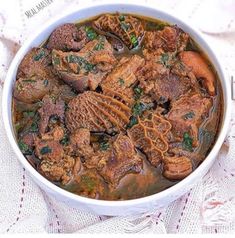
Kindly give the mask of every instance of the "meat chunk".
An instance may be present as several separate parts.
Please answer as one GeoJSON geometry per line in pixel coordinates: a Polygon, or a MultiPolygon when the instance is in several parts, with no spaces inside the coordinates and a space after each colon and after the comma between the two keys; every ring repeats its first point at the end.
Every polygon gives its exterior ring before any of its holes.
{"type": "Polygon", "coordinates": [[[43,160],[40,165],[39,167],[39,171],[47,178],[51,181],[56,182],[62,182],[62,184],[67,184],[71,179],[71,173],[73,166],[74,168],[74,163],[75,163],[73,158],[68,156],[64,156],[63,159],[58,162],[47,160],[43,160]]]}
{"type": "Polygon", "coordinates": [[[89,40],[89,38],[88,38],[84,27],[78,28],[77,28],[75,24],[72,23],[68,23],[63,25],[56,28],[51,34],[48,41],[47,46],[48,49],[53,49],[65,51],[77,51],[81,49],[89,40]]]}
{"type": "Polygon", "coordinates": [[[154,50],[161,48],[166,52],[173,52],[177,51],[179,52],[184,50],[187,44],[189,39],[189,35],[176,26],[165,26],[163,30],[157,31],[147,31],[145,34],[145,44],[146,48],[154,50]]]}
{"type": "Polygon", "coordinates": [[[111,97],[105,95],[90,91],[81,94],[76,97],[70,101],[68,105],[68,109],[66,112],[66,124],[68,129],[72,132],[76,130],[81,128],[85,128],[91,131],[96,132],[100,132],[102,131],[111,132],[123,130],[129,121],[129,118],[131,114],[131,109],[122,103],[115,99],[111,97]]]}
{"type": "Polygon", "coordinates": [[[100,36],[99,38],[92,41],[86,44],[83,49],[79,52],[64,52],[56,50],[52,50],[52,60],[54,68],[59,76],[66,83],[75,89],[79,92],[82,92],[88,88],[94,91],[99,84],[106,75],[113,67],[116,62],[116,60],[113,54],[112,49],[110,45],[104,36],[100,36]]]}
{"type": "MultiPolygon", "coordinates": [[[[140,173],[142,166],[142,159],[138,156],[136,152],[133,144],[131,140],[126,135],[119,134],[113,143],[107,151],[100,151],[89,159],[93,162],[93,165],[97,170],[100,175],[110,184],[116,186],[121,178],[125,176],[126,174],[131,173],[140,173]]],[[[87,161],[91,167],[92,162],[87,161]]]]}
{"type": "Polygon", "coordinates": [[[51,58],[50,51],[44,48],[32,48],[24,57],[19,66],[17,73],[17,78],[22,78],[29,79],[34,76],[38,76],[41,78],[47,79],[49,80],[55,78],[55,76],[52,71],[51,58]]]}
{"type": "Polygon", "coordinates": [[[182,141],[188,138],[183,138],[186,137],[191,138],[193,146],[197,146],[198,142],[198,130],[201,124],[209,114],[209,111],[212,105],[212,101],[211,98],[204,98],[199,94],[186,94],[178,99],[178,100],[172,103],[172,108],[168,115],[168,119],[172,125],[172,131],[175,137],[176,141],[182,141]]]}
{"type": "Polygon", "coordinates": [[[140,148],[147,156],[147,158],[152,165],[156,167],[160,164],[164,157],[164,153],[168,150],[168,145],[166,135],[170,130],[171,129],[171,125],[168,121],[161,117],[157,115],[153,115],[151,120],[147,119],[143,120],[139,119],[138,124],[134,125],[131,129],[128,130],[128,134],[131,139],[136,147],[140,148]]]}
{"type": "Polygon", "coordinates": [[[196,77],[202,79],[205,86],[209,94],[213,96],[214,94],[215,96],[215,76],[213,72],[209,67],[208,63],[206,61],[199,53],[191,51],[183,51],[185,52],[181,52],[179,56],[180,56],[181,61],[186,65],[191,68],[196,77]]]}
{"type": "Polygon", "coordinates": [[[144,59],[137,55],[135,55],[129,58],[122,58],[117,67],[113,69],[111,73],[102,81],[101,86],[103,90],[104,94],[117,98],[126,104],[129,105],[133,104],[133,90],[131,87],[137,80],[137,79],[136,75],[138,70],[144,65],[144,59]]]}
{"type": "Polygon", "coordinates": [[[118,37],[127,45],[129,49],[131,49],[139,45],[142,38],[144,34],[144,28],[141,21],[138,19],[132,16],[125,15],[117,15],[105,14],[96,19],[93,23],[94,28],[107,33],[111,33],[118,37]]]}
{"type": "Polygon", "coordinates": [[[179,157],[173,156],[175,157],[166,157],[164,158],[163,169],[163,174],[167,179],[174,180],[180,180],[188,176],[192,171],[192,164],[189,158],[183,156],[179,157]]]}
{"type": "MultiPolygon", "coordinates": [[[[35,154],[41,161],[40,165],[39,166],[39,171],[47,178],[52,181],[56,182],[60,182],[61,180],[62,184],[64,184],[68,183],[73,175],[73,172],[75,164],[76,159],[72,158],[72,157],[68,155],[65,149],[61,143],[59,142],[60,136],[56,135],[55,133],[54,138],[50,138],[46,136],[42,137],[43,138],[36,137],[34,142],[35,144],[35,154]]],[[[80,159],[78,158],[77,158],[78,161],[80,159]]],[[[58,128],[57,131],[58,133],[58,128]]]]}
{"type": "Polygon", "coordinates": [[[84,128],[81,128],[75,131],[75,132],[71,134],[70,139],[70,143],[73,148],[73,150],[77,152],[77,154],[81,157],[89,158],[90,157],[94,154],[94,151],[91,145],[90,144],[90,132],[89,130],[84,128]]]}
{"type": "Polygon", "coordinates": [[[164,53],[162,49],[159,49],[155,51],[144,50],[143,52],[146,60],[145,66],[138,72],[138,78],[140,82],[140,87],[143,88],[144,92],[149,94],[152,96],[153,100],[157,100],[158,102],[163,103],[169,100],[174,100],[183,95],[190,90],[198,91],[199,85],[195,77],[187,66],[177,60],[175,54],[168,53],[164,53]]]}
{"type": "Polygon", "coordinates": [[[41,134],[46,132],[46,131],[50,117],[53,116],[57,116],[62,123],[64,121],[64,117],[65,107],[64,101],[60,100],[56,100],[55,104],[50,96],[46,95],[43,99],[42,101],[43,103],[42,107],[38,110],[40,117],[39,131],[41,134]]]}
{"type": "Polygon", "coordinates": [[[39,76],[33,76],[29,78],[20,78],[16,81],[14,91],[14,97],[18,100],[27,103],[34,103],[40,100],[41,100],[47,93],[48,95],[52,88],[51,81],[47,79],[42,78],[39,76]]]}

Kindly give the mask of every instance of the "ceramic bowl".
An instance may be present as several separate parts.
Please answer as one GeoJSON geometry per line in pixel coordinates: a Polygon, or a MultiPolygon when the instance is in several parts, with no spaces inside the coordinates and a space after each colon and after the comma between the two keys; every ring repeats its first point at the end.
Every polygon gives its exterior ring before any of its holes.
{"type": "Polygon", "coordinates": [[[111,4],[98,4],[87,7],[80,7],[65,15],[51,21],[39,29],[33,36],[28,39],[20,49],[13,60],[8,71],[4,84],[2,100],[2,105],[3,119],[7,135],[13,149],[17,157],[34,181],[45,191],[59,200],[79,209],[101,215],[110,215],[108,216],[137,214],[150,211],[167,205],[184,194],[198,182],[207,172],[215,160],[225,138],[228,129],[230,118],[231,104],[230,85],[221,65],[218,59],[209,45],[204,39],[200,33],[191,27],[185,22],[165,12],[159,10],[152,6],[148,6],[133,4],[111,4]],[[174,24],[176,24],[186,32],[198,43],[202,50],[206,53],[213,64],[218,74],[222,86],[224,106],[223,111],[223,117],[221,123],[221,127],[216,141],[212,149],[206,158],[196,170],[187,177],[175,185],[163,191],[147,197],[123,201],[111,201],[97,200],[76,195],[60,188],[55,185],[38,173],[27,161],[21,152],[17,144],[13,129],[11,112],[12,98],[12,91],[16,76],[17,69],[25,54],[33,47],[39,46],[44,40],[48,38],[51,32],[58,26],[64,23],[72,22],[76,22],[104,13],[112,13],[117,12],[136,14],[159,19],[174,24]]]}

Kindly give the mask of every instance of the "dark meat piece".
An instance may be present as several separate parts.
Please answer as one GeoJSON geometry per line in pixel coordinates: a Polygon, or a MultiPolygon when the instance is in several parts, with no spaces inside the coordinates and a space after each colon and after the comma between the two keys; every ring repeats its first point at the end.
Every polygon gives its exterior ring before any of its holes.
{"type": "Polygon", "coordinates": [[[43,160],[44,159],[51,160],[49,161],[54,161],[58,162],[59,161],[63,158],[64,154],[63,146],[57,141],[49,140],[49,141],[36,138],[35,141],[35,153],[37,157],[43,160]]]}
{"type": "Polygon", "coordinates": [[[204,84],[210,95],[215,95],[215,76],[213,72],[206,61],[199,53],[191,51],[185,51],[180,53],[180,58],[183,63],[192,69],[192,72],[198,79],[202,79],[204,84]]]}
{"type": "Polygon", "coordinates": [[[71,23],[68,23],[63,25],[56,28],[51,34],[48,41],[47,46],[48,49],[55,49],[64,51],[68,51],[72,50],[73,51],[77,51],[81,49],[89,40],[89,39],[86,34],[84,27],[82,27],[78,29],[75,24],[71,23]]]}
{"type": "Polygon", "coordinates": [[[107,37],[107,39],[111,45],[114,50],[118,52],[120,52],[124,50],[124,45],[120,40],[113,37],[107,37]]]}
{"type": "Polygon", "coordinates": [[[93,155],[94,151],[90,144],[90,132],[89,130],[84,128],[81,128],[75,131],[75,132],[71,134],[70,139],[70,143],[73,148],[74,152],[75,150],[77,154],[82,157],[87,158],[91,157],[93,155]]]}
{"type": "Polygon", "coordinates": [[[156,167],[160,164],[164,157],[164,153],[168,150],[168,145],[166,135],[170,130],[171,128],[171,124],[166,120],[164,118],[157,115],[152,115],[152,119],[151,120],[147,119],[143,120],[139,119],[138,124],[134,125],[131,129],[128,130],[128,134],[131,139],[136,147],[140,148],[146,154],[148,159],[152,165],[156,167]]]}
{"type": "Polygon", "coordinates": [[[131,140],[126,135],[119,134],[115,141],[114,141],[112,147],[111,145],[107,151],[100,151],[89,159],[92,161],[87,160],[87,162],[91,168],[91,163],[95,167],[100,175],[110,184],[116,186],[121,178],[125,176],[126,174],[131,173],[140,173],[142,166],[142,159],[138,156],[136,152],[133,144],[131,140]]]}
{"type": "Polygon", "coordinates": [[[139,45],[140,42],[144,34],[144,28],[141,21],[136,18],[131,16],[114,15],[108,14],[106,14],[101,16],[96,20],[93,23],[94,28],[95,28],[99,31],[100,31],[113,34],[118,37],[127,45],[129,49],[131,49],[139,45]]]}
{"type": "Polygon", "coordinates": [[[180,180],[188,176],[192,171],[192,164],[190,159],[186,157],[183,156],[179,157],[173,156],[175,157],[166,157],[164,158],[163,169],[163,177],[164,175],[167,179],[174,180],[180,180]]]}
{"type": "MultiPolygon", "coordinates": [[[[41,161],[39,168],[40,172],[51,181],[61,181],[63,185],[70,181],[73,174],[75,163],[75,159],[68,155],[64,147],[60,144],[59,139],[61,139],[61,131],[57,128],[53,132],[53,137],[48,137],[48,135],[43,135],[41,139],[36,137],[34,142],[35,144],[35,154],[41,161]]],[[[80,160],[79,158],[76,159],[80,160]]]]}
{"type": "Polygon", "coordinates": [[[194,75],[190,71],[190,69],[176,58],[174,54],[169,53],[165,53],[160,49],[152,52],[147,50],[143,51],[146,61],[145,65],[137,74],[140,81],[140,87],[143,88],[144,92],[150,94],[153,100],[156,100],[161,103],[167,102],[169,100],[174,100],[183,95],[191,89],[195,91],[199,90],[199,85],[194,75]]]}
{"type": "Polygon", "coordinates": [[[52,55],[52,60],[54,68],[59,76],[66,83],[75,89],[79,92],[82,92],[88,88],[94,91],[102,80],[113,67],[116,62],[116,60],[113,54],[111,46],[103,35],[98,38],[86,44],[83,49],[79,52],[65,52],[53,50],[52,55]]]}
{"type": "Polygon", "coordinates": [[[64,117],[65,107],[64,101],[60,100],[60,99],[55,101],[57,102],[54,103],[50,96],[46,95],[43,99],[42,101],[43,103],[42,107],[38,110],[40,117],[39,131],[41,134],[45,133],[48,125],[49,120],[51,116],[57,116],[60,120],[62,122],[64,121],[64,117]]]}
{"type": "Polygon", "coordinates": [[[63,159],[57,162],[48,160],[43,160],[40,165],[39,167],[39,171],[47,178],[51,181],[58,182],[62,181],[62,184],[67,184],[71,179],[71,172],[74,166],[74,162],[75,163],[73,158],[68,156],[64,156],[63,159]]]}
{"type": "Polygon", "coordinates": [[[112,72],[102,81],[101,86],[103,90],[104,94],[117,98],[121,101],[128,105],[132,105],[134,101],[133,94],[133,90],[131,87],[137,80],[137,79],[136,75],[138,70],[144,65],[144,59],[137,55],[133,55],[132,57],[128,58],[122,58],[116,68],[112,70],[112,72]]]}
{"type": "Polygon", "coordinates": [[[181,97],[176,101],[172,103],[172,108],[168,115],[168,119],[172,125],[172,131],[175,137],[175,141],[183,141],[184,133],[188,133],[193,140],[193,146],[198,146],[198,130],[200,126],[204,121],[208,115],[210,109],[212,105],[212,98],[204,98],[199,94],[188,94],[181,97]]]}
{"type": "Polygon", "coordinates": [[[32,48],[24,57],[19,66],[17,73],[17,78],[22,78],[29,79],[34,76],[37,76],[44,79],[51,80],[57,77],[53,74],[52,69],[52,65],[50,51],[44,48],[32,48]]]}
{"type": "Polygon", "coordinates": [[[90,91],[82,93],[70,101],[68,105],[68,109],[66,112],[66,124],[68,129],[72,132],[80,128],[85,128],[91,131],[98,132],[103,131],[110,132],[119,131],[125,128],[126,124],[129,122],[129,118],[131,115],[131,109],[122,103],[115,99],[111,97],[105,95],[90,91]]]}
{"type": "Polygon", "coordinates": [[[186,46],[189,39],[189,35],[185,33],[179,28],[176,26],[165,26],[163,30],[159,31],[149,31],[145,33],[145,44],[146,48],[148,48],[154,50],[161,48],[165,51],[168,52],[175,52],[175,51],[179,52],[184,50],[186,46]]]}
{"type": "Polygon", "coordinates": [[[29,78],[20,78],[16,81],[14,91],[14,97],[18,100],[27,103],[34,103],[40,100],[47,94],[51,91],[52,87],[51,82],[51,80],[46,79],[42,78],[39,76],[33,76],[29,78]]]}

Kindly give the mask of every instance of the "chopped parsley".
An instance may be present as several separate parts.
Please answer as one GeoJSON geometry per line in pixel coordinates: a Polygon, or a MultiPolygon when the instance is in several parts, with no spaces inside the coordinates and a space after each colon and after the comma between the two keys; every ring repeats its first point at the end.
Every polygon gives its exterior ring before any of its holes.
{"type": "Polygon", "coordinates": [[[125,16],[124,15],[120,15],[119,18],[120,21],[125,21],[125,16]]]}
{"type": "Polygon", "coordinates": [[[45,55],[45,51],[43,50],[41,50],[38,54],[33,57],[34,61],[38,61],[44,57],[45,55]]]}
{"type": "Polygon", "coordinates": [[[89,40],[95,40],[93,39],[97,38],[97,34],[92,27],[88,26],[85,27],[86,36],[87,36],[89,40]]]}
{"type": "Polygon", "coordinates": [[[127,126],[127,128],[131,128],[138,123],[138,120],[136,116],[131,116],[130,120],[127,126]]]}
{"type": "Polygon", "coordinates": [[[125,83],[125,81],[121,78],[119,78],[119,82],[120,86],[123,86],[125,83]]]}
{"type": "Polygon", "coordinates": [[[194,118],[195,114],[193,111],[191,111],[189,112],[182,116],[184,117],[181,117],[185,120],[186,120],[194,118]]]}
{"type": "Polygon", "coordinates": [[[46,78],[43,82],[43,83],[45,86],[46,88],[48,86],[49,82],[46,78]]]}
{"type": "Polygon", "coordinates": [[[95,69],[95,65],[90,63],[85,59],[82,57],[74,55],[70,55],[66,57],[68,63],[75,63],[79,64],[79,66],[83,68],[84,70],[85,68],[85,71],[89,72],[95,69]]]}
{"type": "Polygon", "coordinates": [[[131,42],[134,48],[138,46],[138,41],[137,37],[133,34],[131,35],[130,36],[131,42]]]}
{"type": "Polygon", "coordinates": [[[66,133],[60,141],[61,144],[65,146],[68,145],[69,141],[69,137],[66,133]]]}
{"type": "Polygon", "coordinates": [[[38,125],[36,121],[33,121],[30,127],[29,131],[32,132],[38,132],[38,125]]]}
{"type": "Polygon", "coordinates": [[[52,152],[52,149],[48,146],[44,146],[46,147],[42,147],[40,151],[40,154],[43,155],[47,154],[52,152]]]}
{"type": "Polygon", "coordinates": [[[193,140],[190,136],[188,132],[185,132],[183,136],[183,140],[182,145],[183,149],[187,150],[191,152],[192,152],[193,149],[192,148],[193,140]]]}
{"type": "Polygon", "coordinates": [[[169,56],[167,53],[163,53],[161,56],[160,61],[161,64],[168,68],[169,66],[169,62],[168,62],[170,57],[169,56]]]}
{"type": "Polygon", "coordinates": [[[136,102],[133,107],[132,110],[133,117],[134,116],[139,116],[145,111],[150,109],[154,106],[153,103],[145,104],[147,103],[137,102],[136,102]]]}
{"type": "Polygon", "coordinates": [[[94,48],[94,50],[98,51],[104,49],[105,39],[103,36],[100,36],[99,39],[99,41],[94,48]]]}
{"type": "Polygon", "coordinates": [[[100,150],[102,151],[106,151],[109,147],[109,142],[105,140],[105,141],[100,142],[99,147],[100,145],[100,150]]]}
{"type": "Polygon", "coordinates": [[[29,155],[32,154],[32,151],[27,144],[22,141],[19,141],[18,143],[19,147],[23,154],[29,155]]]}
{"type": "Polygon", "coordinates": [[[135,88],[134,86],[133,92],[134,90],[134,94],[135,100],[141,99],[139,98],[141,97],[143,93],[143,89],[141,87],[137,86],[135,88]]]}

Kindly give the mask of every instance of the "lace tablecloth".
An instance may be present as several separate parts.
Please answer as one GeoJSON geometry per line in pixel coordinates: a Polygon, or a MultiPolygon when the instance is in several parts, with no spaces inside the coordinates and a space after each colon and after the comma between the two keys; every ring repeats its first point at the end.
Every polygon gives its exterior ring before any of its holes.
{"type": "MultiPolygon", "coordinates": [[[[186,194],[162,210],[154,210],[149,214],[145,214],[141,216],[121,217],[113,217],[99,216],[82,212],[57,201],[43,192],[31,179],[25,170],[19,163],[6,137],[1,117],[0,125],[0,232],[31,232],[68,233],[72,232],[83,233],[130,233],[141,232],[164,233],[235,233],[235,121],[231,120],[230,130],[215,163],[206,176],[192,189],[186,194]]],[[[205,36],[216,53],[222,59],[223,65],[229,75],[235,75],[235,1],[231,0],[223,1],[222,6],[216,5],[214,1],[208,0],[194,0],[190,1],[184,0],[147,0],[142,2],[168,11],[178,16],[203,31],[208,32],[205,36]],[[207,16],[208,9],[211,14],[207,16]]],[[[35,0],[31,1],[17,0],[15,1],[1,1],[0,14],[0,96],[9,64],[20,46],[24,41],[36,28],[61,12],[73,9],[80,5],[90,4],[89,0],[84,1],[70,0],[35,0]],[[39,4],[43,4],[34,16],[28,17],[25,13],[39,4]]],[[[93,0],[92,2],[103,2],[100,0],[93,0]]],[[[129,0],[124,2],[138,2],[129,0]]]]}

